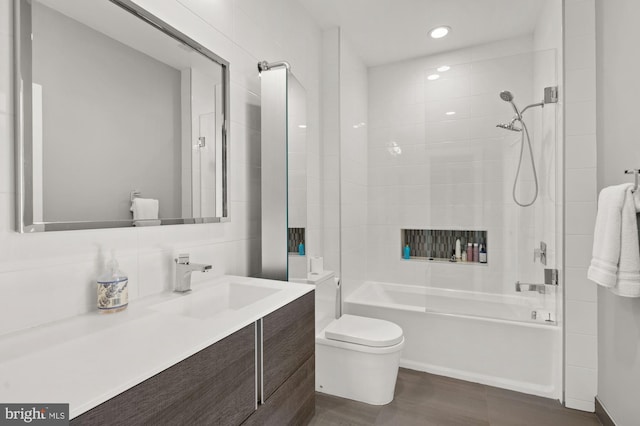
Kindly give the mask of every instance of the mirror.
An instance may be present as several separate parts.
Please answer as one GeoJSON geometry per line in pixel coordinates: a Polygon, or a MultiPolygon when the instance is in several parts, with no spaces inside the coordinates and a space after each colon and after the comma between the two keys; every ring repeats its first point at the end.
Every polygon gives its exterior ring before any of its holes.
{"type": "Polygon", "coordinates": [[[217,222],[228,220],[227,166],[228,162],[229,85],[229,63],[129,0],[94,1],[72,0],[16,0],[16,107],[18,232],[217,222]]]}

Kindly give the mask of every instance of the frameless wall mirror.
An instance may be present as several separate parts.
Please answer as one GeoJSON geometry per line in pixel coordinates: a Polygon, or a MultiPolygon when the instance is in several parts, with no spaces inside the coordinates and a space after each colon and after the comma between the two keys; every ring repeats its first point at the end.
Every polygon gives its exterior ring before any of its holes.
{"type": "Polygon", "coordinates": [[[22,232],[214,222],[229,220],[227,183],[229,103],[229,63],[129,0],[15,0],[16,158],[17,228],[22,232]]]}

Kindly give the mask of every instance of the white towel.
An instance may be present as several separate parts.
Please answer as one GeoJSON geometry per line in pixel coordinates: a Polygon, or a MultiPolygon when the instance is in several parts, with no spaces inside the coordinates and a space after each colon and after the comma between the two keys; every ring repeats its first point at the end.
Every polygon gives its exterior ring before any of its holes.
{"type": "Polygon", "coordinates": [[[158,199],[136,198],[132,200],[131,210],[133,213],[133,217],[134,221],[143,220],[154,219],[158,219],[159,203],[158,199]]]}
{"type": "Polygon", "coordinates": [[[588,278],[598,284],[608,288],[615,294],[628,297],[640,297],[640,253],[636,215],[640,202],[640,190],[632,194],[633,184],[624,184],[605,188],[601,191],[598,202],[598,210],[594,235],[594,243],[591,264],[588,271],[588,278]]]}

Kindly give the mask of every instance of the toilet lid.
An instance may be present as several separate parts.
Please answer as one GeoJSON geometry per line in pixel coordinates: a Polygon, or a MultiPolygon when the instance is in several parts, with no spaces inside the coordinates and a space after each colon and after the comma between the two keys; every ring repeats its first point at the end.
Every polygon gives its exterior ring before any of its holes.
{"type": "Polygon", "coordinates": [[[384,347],[396,345],[402,341],[403,337],[403,330],[397,325],[388,321],[345,314],[327,326],[325,330],[325,337],[329,339],[362,345],[376,347],[384,347]]]}

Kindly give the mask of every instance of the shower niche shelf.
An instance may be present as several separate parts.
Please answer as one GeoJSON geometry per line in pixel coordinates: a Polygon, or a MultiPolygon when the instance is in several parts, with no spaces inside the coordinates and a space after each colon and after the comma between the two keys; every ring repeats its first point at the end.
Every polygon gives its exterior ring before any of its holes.
{"type": "Polygon", "coordinates": [[[300,243],[305,244],[305,228],[288,228],[288,254],[298,254],[299,247],[298,247],[300,243]]]}
{"type": "Polygon", "coordinates": [[[410,260],[443,262],[470,265],[487,265],[490,255],[487,249],[487,263],[481,263],[477,261],[455,262],[450,261],[455,251],[456,240],[460,238],[461,246],[463,253],[467,248],[468,243],[477,243],[479,247],[482,243],[486,250],[488,239],[486,230],[458,230],[424,229],[401,229],[401,242],[400,253],[402,254],[405,246],[409,243],[410,251],[410,260]]]}

